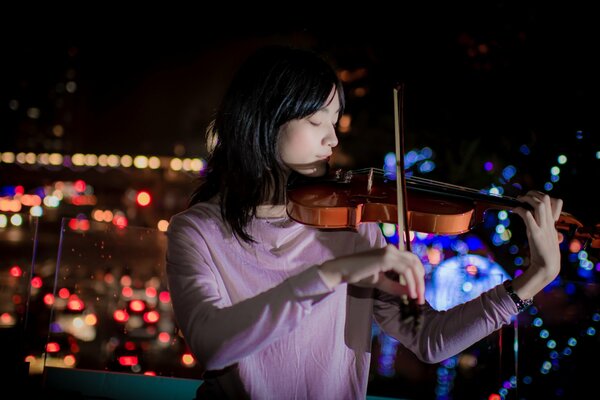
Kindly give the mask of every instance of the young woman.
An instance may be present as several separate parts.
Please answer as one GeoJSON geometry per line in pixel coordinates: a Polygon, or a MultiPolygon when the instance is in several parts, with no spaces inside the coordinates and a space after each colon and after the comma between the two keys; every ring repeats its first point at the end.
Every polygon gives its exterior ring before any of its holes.
{"type": "Polygon", "coordinates": [[[560,268],[560,254],[555,224],[563,203],[538,192],[528,192],[520,200],[531,205],[531,211],[520,208],[514,211],[525,220],[531,252],[531,266],[510,285],[498,285],[476,299],[441,313],[424,304],[424,268],[417,256],[388,245],[377,224],[361,224],[357,232],[319,230],[290,220],[286,213],[286,182],[291,173],[314,177],[324,175],[333,148],[337,145],[336,125],[344,107],[342,86],[331,66],[310,51],[275,46],[262,49],[248,59],[230,84],[210,131],[218,137],[202,184],[194,193],[190,207],[172,218],[168,231],[167,272],[175,315],[187,343],[205,371],[198,398],[359,399],[366,397],[373,317],[388,335],[393,336],[425,362],[435,363],[454,355],[508,323],[530,299],[556,277],[560,268]],[[403,294],[423,305],[421,329],[413,329],[414,319],[401,316],[403,294]],[[387,276],[388,270],[404,278],[405,286],[387,276]]]}

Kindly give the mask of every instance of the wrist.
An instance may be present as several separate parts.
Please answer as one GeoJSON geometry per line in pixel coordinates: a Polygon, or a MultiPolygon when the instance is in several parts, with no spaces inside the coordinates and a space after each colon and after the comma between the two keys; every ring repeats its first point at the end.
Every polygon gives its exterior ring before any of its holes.
{"type": "Polygon", "coordinates": [[[341,283],[342,279],[342,275],[336,268],[334,262],[329,261],[319,265],[317,269],[322,279],[331,290],[341,283]]]}
{"type": "Polygon", "coordinates": [[[512,284],[512,281],[509,279],[503,282],[503,286],[508,294],[516,305],[518,313],[520,313],[532,305],[533,301],[533,297],[525,298],[521,298],[515,291],[512,284]]]}
{"type": "Polygon", "coordinates": [[[527,269],[520,275],[514,278],[511,283],[514,291],[521,299],[527,299],[533,297],[556,278],[556,274],[548,273],[547,269],[540,269],[533,267],[527,269]]]}

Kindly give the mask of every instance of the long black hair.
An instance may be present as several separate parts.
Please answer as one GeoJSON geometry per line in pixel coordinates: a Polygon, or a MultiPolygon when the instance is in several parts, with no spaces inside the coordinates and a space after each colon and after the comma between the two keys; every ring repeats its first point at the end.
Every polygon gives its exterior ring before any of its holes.
{"type": "Polygon", "coordinates": [[[208,140],[216,140],[216,144],[209,157],[207,166],[200,185],[193,193],[189,205],[208,200],[219,193],[222,217],[230,226],[235,235],[247,242],[255,241],[245,229],[261,203],[271,200],[280,205],[284,199],[286,174],[278,152],[279,131],[282,125],[291,120],[304,118],[313,114],[323,107],[335,85],[341,108],[339,115],[343,115],[344,99],[342,85],[331,65],[312,51],[282,46],[267,46],[259,50],[247,59],[234,77],[208,130],[208,140]],[[271,194],[275,198],[267,198],[271,194]]]}

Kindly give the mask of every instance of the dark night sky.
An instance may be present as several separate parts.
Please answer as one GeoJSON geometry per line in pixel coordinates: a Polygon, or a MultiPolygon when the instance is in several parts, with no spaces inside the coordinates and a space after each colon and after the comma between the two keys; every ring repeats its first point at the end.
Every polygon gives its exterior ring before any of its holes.
{"type": "Polygon", "coordinates": [[[341,69],[367,68],[368,76],[347,86],[348,111],[353,117],[353,131],[340,139],[340,148],[352,155],[355,165],[380,164],[383,154],[393,150],[392,84],[400,80],[406,82],[407,147],[432,147],[438,167],[432,178],[479,188],[490,184],[495,178],[481,171],[484,160],[495,160],[499,166],[517,165],[523,185],[538,188],[546,181],[559,153],[570,157],[556,193],[563,196],[581,193],[574,202],[596,216],[595,203],[588,199],[589,182],[600,182],[595,152],[600,151],[596,119],[598,107],[598,25],[590,6],[566,5],[527,5],[507,2],[475,3],[468,5],[406,5],[397,10],[365,9],[328,13],[323,9],[309,9],[280,18],[262,18],[232,21],[227,14],[211,14],[181,9],[156,10],[153,18],[106,17],[93,23],[80,17],[66,24],[60,19],[3,17],[0,127],[3,131],[0,150],[43,151],[44,139],[52,138],[51,127],[58,122],[65,126],[62,152],[174,154],[174,143],[184,144],[187,156],[205,156],[203,134],[228,80],[239,63],[256,47],[274,42],[310,47],[322,53],[341,69]],[[78,86],[74,94],[59,93],[55,85],[66,82],[70,69],[78,86]],[[24,116],[28,107],[40,107],[40,119],[33,121],[24,116]],[[354,87],[367,87],[367,95],[361,98],[352,97],[354,87]],[[528,145],[533,152],[526,158],[517,151],[522,143],[528,145]],[[20,102],[16,111],[6,107],[13,98],[20,102]],[[218,28],[208,27],[211,19],[218,20],[218,28]]]}

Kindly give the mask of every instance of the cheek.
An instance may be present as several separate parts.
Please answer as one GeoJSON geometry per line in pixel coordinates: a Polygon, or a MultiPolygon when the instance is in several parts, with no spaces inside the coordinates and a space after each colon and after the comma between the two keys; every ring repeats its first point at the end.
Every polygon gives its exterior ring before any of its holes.
{"type": "Polygon", "coordinates": [[[300,159],[304,158],[305,154],[309,151],[310,147],[310,142],[306,139],[305,135],[297,134],[292,134],[290,135],[285,135],[281,138],[280,147],[280,153],[283,161],[291,162],[295,162],[300,159]]]}
{"type": "Polygon", "coordinates": [[[278,145],[278,150],[281,158],[284,162],[288,162],[289,160],[290,148],[290,141],[287,135],[283,134],[280,139],[278,145]]]}

